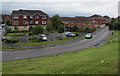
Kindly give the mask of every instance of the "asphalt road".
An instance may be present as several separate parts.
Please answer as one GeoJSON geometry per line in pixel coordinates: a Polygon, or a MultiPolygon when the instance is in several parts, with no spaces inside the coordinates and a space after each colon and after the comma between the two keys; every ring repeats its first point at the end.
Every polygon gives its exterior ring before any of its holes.
{"type": "Polygon", "coordinates": [[[36,49],[23,50],[15,51],[3,51],[2,53],[2,57],[3,61],[13,60],[22,59],[35,57],[46,56],[54,54],[57,54],[67,52],[78,50],[80,49],[91,48],[97,47],[97,46],[102,44],[109,34],[110,32],[107,27],[105,28],[104,28],[100,31],[95,33],[92,39],[86,39],[76,42],[64,45],[56,46],[49,47],[36,49]]]}

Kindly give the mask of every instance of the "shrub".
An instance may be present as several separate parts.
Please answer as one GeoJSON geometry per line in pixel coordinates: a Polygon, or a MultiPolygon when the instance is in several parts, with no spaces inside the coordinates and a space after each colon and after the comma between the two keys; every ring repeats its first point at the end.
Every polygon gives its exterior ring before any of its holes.
{"type": "Polygon", "coordinates": [[[35,37],[31,37],[28,39],[32,42],[42,42],[42,39],[40,38],[35,37]]]}
{"type": "Polygon", "coordinates": [[[31,33],[35,35],[36,34],[42,34],[44,32],[44,28],[42,26],[38,25],[38,26],[33,27],[31,32],[33,32],[31,33]]]}
{"type": "Polygon", "coordinates": [[[8,26],[4,26],[5,29],[7,33],[9,33],[13,30],[8,26]]]}
{"type": "Polygon", "coordinates": [[[59,33],[63,33],[64,31],[64,27],[65,26],[61,25],[58,27],[58,31],[59,33]]]}
{"type": "Polygon", "coordinates": [[[2,38],[2,41],[5,43],[14,43],[19,42],[20,39],[15,37],[11,38],[2,38]]]}

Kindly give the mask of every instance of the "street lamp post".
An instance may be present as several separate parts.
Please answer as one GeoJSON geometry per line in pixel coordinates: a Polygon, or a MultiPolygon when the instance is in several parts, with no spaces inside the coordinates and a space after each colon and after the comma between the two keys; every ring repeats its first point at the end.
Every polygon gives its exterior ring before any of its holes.
{"type": "MultiPolygon", "coordinates": [[[[29,33],[27,31],[27,43],[29,39],[28,40],[29,36],[28,38],[29,33]]],[[[29,26],[29,22],[27,22],[27,26],[29,26]]],[[[28,30],[28,29],[27,28],[27,30],[28,30]]]]}

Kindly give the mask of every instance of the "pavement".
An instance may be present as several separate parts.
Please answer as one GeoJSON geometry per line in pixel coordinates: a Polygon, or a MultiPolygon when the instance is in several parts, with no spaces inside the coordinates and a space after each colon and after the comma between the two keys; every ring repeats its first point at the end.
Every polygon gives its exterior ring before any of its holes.
{"type": "Polygon", "coordinates": [[[34,49],[25,50],[13,51],[3,51],[2,54],[2,61],[16,60],[20,59],[31,58],[35,57],[48,56],[50,55],[63,53],[77,50],[88,48],[95,48],[99,45],[102,45],[110,33],[110,32],[107,27],[100,30],[100,31],[95,33],[92,39],[86,39],[72,43],[58,46],[54,46],[42,48],[34,49]]]}

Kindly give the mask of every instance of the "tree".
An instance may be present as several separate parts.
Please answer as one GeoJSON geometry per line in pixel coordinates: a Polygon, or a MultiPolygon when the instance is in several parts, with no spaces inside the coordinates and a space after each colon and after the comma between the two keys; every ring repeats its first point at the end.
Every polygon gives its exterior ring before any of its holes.
{"type": "Polygon", "coordinates": [[[44,28],[42,26],[38,25],[38,26],[33,27],[31,31],[33,35],[34,34],[42,34],[44,32],[44,28]]]}
{"type": "Polygon", "coordinates": [[[85,27],[85,31],[88,32],[90,29],[90,27],[85,27]]]}
{"type": "Polygon", "coordinates": [[[12,25],[11,22],[11,21],[12,20],[8,19],[7,18],[6,23],[9,27],[10,26],[12,25]]]}
{"type": "Polygon", "coordinates": [[[73,32],[78,32],[79,28],[78,26],[73,26],[72,28],[73,32]]]}
{"type": "Polygon", "coordinates": [[[61,25],[63,25],[63,23],[59,15],[54,15],[52,18],[52,27],[56,29],[54,30],[58,30],[58,27],[61,25]]]}
{"type": "Polygon", "coordinates": [[[64,31],[64,25],[60,25],[58,28],[58,32],[61,33],[65,32],[64,31]]]}
{"type": "Polygon", "coordinates": [[[119,20],[111,19],[113,20],[109,23],[108,24],[109,30],[120,30],[120,21],[119,20]]]}
{"type": "Polygon", "coordinates": [[[47,27],[46,25],[46,29],[48,32],[52,32],[53,28],[51,22],[48,22],[47,27]]]}

